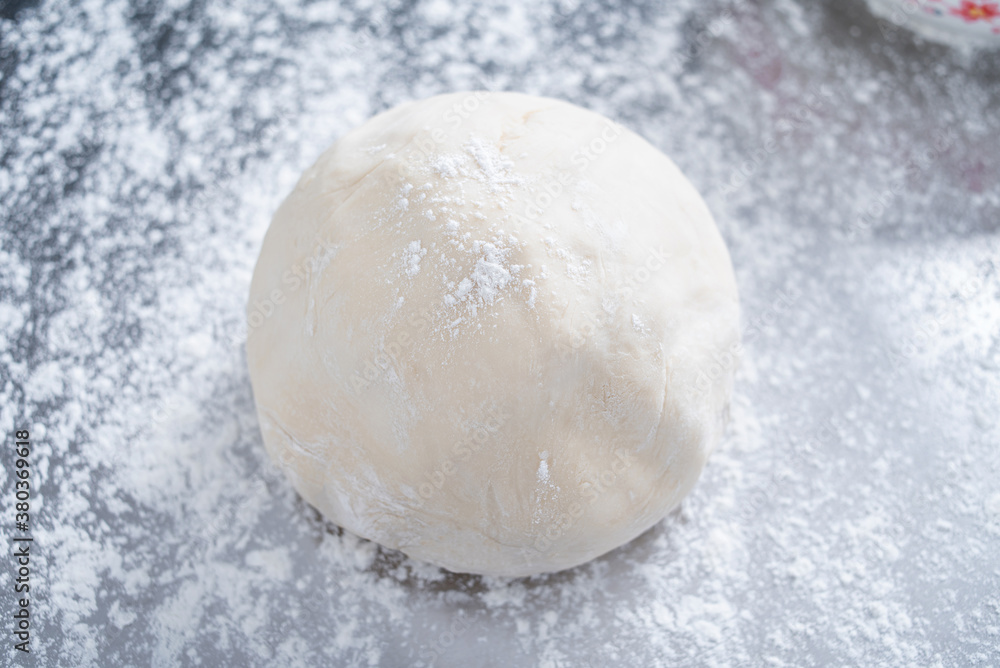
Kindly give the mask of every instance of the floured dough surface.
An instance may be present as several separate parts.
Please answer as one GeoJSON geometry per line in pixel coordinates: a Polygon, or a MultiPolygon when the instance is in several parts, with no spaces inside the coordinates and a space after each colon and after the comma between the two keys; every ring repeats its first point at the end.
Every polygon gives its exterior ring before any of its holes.
{"type": "Polygon", "coordinates": [[[641,138],[598,114],[555,100],[510,93],[453,93],[403,105],[375,117],[320,155],[275,214],[254,273],[249,303],[247,355],[265,446],[306,500],[349,531],[454,571],[523,576],[575,566],[627,542],[661,519],[692,487],[721,433],[739,350],[737,291],[727,250],[702,199],[673,163],[641,138]]]}

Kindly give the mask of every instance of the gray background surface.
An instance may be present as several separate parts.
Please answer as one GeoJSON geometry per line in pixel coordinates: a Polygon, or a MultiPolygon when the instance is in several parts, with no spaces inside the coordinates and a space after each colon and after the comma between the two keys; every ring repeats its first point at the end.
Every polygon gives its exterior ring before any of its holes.
{"type": "MultiPolygon", "coordinates": [[[[757,2],[321,4],[87,3],[6,9],[0,28],[0,351],[0,432],[31,426],[33,436],[35,583],[32,657],[15,656],[5,635],[4,662],[13,665],[410,665],[485,666],[998,665],[1000,652],[1000,55],[962,54],[876,22],[861,2],[757,2]],[[635,542],[573,571],[515,583],[443,574],[342,534],[299,500],[263,454],[240,344],[242,313],[249,277],[268,218],[296,177],[335,138],[387,106],[435,93],[484,87],[555,96],[598,111],[627,125],[672,157],[705,196],[730,247],[742,294],[748,343],[727,438],[684,506],[635,542]]],[[[1,532],[7,544],[12,531],[12,454],[5,442],[1,532]]],[[[13,608],[12,565],[0,569],[3,615],[13,608]]]]}

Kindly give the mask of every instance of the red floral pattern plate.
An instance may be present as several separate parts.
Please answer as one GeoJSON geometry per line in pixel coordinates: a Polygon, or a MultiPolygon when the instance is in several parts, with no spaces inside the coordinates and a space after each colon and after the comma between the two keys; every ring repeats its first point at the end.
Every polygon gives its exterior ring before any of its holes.
{"type": "Polygon", "coordinates": [[[1000,1],[942,0],[868,0],[871,9],[879,18],[883,31],[892,30],[902,27],[910,29],[928,38],[957,46],[987,46],[1000,47],[1000,1]]]}

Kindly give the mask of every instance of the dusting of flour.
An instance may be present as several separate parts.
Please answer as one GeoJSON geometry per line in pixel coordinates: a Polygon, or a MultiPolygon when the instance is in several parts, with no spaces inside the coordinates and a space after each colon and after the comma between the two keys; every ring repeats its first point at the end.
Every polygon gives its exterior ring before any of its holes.
{"type": "MultiPolygon", "coordinates": [[[[995,665],[1000,652],[1000,492],[1000,271],[997,233],[1000,120],[995,112],[998,62],[914,47],[900,28],[887,37],[858,3],[636,2],[614,7],[566,0],[524,3],[212,3],[47,2],[0,21],[0,432],[29,428],[32,436],[33,663],[39,666],[610,666],[995,665]],[[732,406],[729,432],[692,494],[665,521],[629,545],[572,571],[522,580],[456,576],[388,552],[329,525],[297,497],[263,451],[242,351],[245,300],[253,265],[272,212],[326,145],[387,106],[441,92],[487,87],[563,97],[619,120],[671,155],[705,195],[731,250],[743,297],[746,352],[732,406]]],[[[442,300],[457,321],[516,293],[532,304],[547,268],[528,273],[513,262],[519,241],[500,228],[479,239],[445,200],[427,205],[470,270],[442,279],[442,300]]],[[[502,207],[520,177],[495,148],[472,137],[462,151],[427,162],[444,179],[471,174],[502,207]]],[[[395,272],[422,281],[441,249],[410,237],[395,272]]],[[[9,541],[12,462],[5,444],[1,535],[9,541]]],[[[0,568],[0,606],[13,611],[12,567],[0,568]]],[[[538,494],[552,494],[548,460],[542,457],[536,473],[538,494]]],[[[416,210],[421,184],[400,191],[396,207],[416,210]]],[[[595,269],[566,257],[580,277],[595,269]]]]}

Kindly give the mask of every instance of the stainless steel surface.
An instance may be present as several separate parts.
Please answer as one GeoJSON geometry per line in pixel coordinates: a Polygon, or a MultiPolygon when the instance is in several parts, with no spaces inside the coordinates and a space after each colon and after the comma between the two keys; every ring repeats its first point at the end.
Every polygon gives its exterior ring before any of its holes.
{"type": "MultiPolygon", "coordinates": [[[[11,327],[0,363],[3,431],[39,424],[38,592],[32,657],[3,653],[10,665],[245,665],[654,666],[998,665],[1000,659],[1000,58],[995,52],[964,55],[879,26],[863,2],[510,3],[510,8],[480,4],[206,7],[199,3],[25,8],[3,24],[1,247],[16,270],[0,273],[0,298],[27,310],[11,327]],[[734,400],[730,433],[681,509],[639,539],[585,567],[514,583],[443,574],[343,536],[302,503],[264,457],[238,340],[248,277],[270,211],[325,144],[378,110],[414,97],[485,84],[563,98],[620,120],[671,156],[703,192],[729,245],[744,299],[747,349],[734,400]],[[52,360],[76,369],[53,395],[38,396],[43,368],[52,360]]],[[[0,593],[4,614],[14,606],[10,568],[4,565],[0,593]]],[[[1,533],[10,536],[11,478],[3,486],[1,533]]]]}

